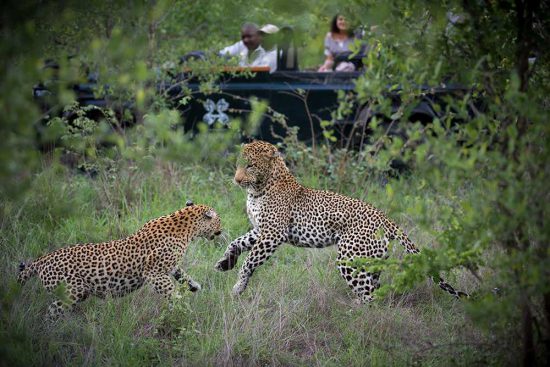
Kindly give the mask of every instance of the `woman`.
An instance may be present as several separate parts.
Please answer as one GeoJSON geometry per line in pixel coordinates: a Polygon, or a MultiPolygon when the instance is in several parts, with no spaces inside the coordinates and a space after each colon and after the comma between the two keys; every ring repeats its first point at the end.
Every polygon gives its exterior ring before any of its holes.
{"type": "Polygon", "coordinates": [[[354,41],[349,31],[347,22],[344,16],[337,14],[333,19],[331,23],[331,31],[327,33],[324,43],[325,52],[324,53],[326,57],[325,61],[318,70],[320,72],[328,72],[333,70],[338,71],[352,71],[356,69],[353,64],[345,61],[340,63],[335,66],[335,59],[338,54],[350,52],[349,45],[354,41]]]}

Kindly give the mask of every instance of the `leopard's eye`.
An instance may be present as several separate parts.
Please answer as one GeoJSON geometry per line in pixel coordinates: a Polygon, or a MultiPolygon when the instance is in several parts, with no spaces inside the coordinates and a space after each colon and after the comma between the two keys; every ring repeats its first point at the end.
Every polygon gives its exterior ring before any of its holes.
{"type": "Polygon", "coordinates": [[[247,164],[245,168],[246,169],[252,168],[254,166],[251,164],[247,164]]]}

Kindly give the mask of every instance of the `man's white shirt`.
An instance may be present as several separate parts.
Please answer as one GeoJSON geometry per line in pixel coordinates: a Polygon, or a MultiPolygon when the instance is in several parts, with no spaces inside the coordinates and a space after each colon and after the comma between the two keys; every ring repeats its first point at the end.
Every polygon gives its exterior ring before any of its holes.
{"type": "Polygon", "coordinates": [[[227,55],[239,57],[239,66],[270,66],[270,72],[274,72],[277,67],[277,53],[275,48],[267,52],[262,46],[258,46],[249,56],[249,51],[242,41],[238,42],[225,48],[220,51],[220,55],[227,55]]]}

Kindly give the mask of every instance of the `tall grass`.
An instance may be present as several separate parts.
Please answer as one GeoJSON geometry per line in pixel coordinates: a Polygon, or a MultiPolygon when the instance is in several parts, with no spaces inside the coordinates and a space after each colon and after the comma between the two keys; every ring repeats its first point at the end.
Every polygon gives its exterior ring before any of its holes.
{"type": "MultiPolygon", "coordinates": [[[[229,241],[248,230],[245,208],[245,193],[231,183],[232,167],[208,168],[156,162],[150,172],[142,172],[127,165],[93,177],[76,173],[58,165],[45,165],[25,199],[5,209],[6,216],[1,219],[1,294],[3,318],[0,333],[0,365],[81,365],[85,366],[126,365],[136,366],[165,365],[199,366],[207,365],[247,366],[260,365],[295,366],[480,365],[508,363],[513,353],[513,334],[506,337],[479,330],[466,316],[463,303],[455,301],[428,281],[403,294],[394,293],[369,305],[355,304],[353,295],[335,268],[336,251],[334,247],[318,250],[282,246],[268,262],[257,270],[244,294],[237,298],[230,295],[238,270],[220,273],[213,268],[229,241]],[[148,220],[180,209],[187,199],[213,206],[221,216],[225,235],[217,244],[200,240],[190,246],[183,261],[187,272],[204,287],[198,294],[186,292],[171,308],[147,286],[123,298],[105,299],[91,298],[53,324],[44,317],[51,298],[34,278],[21,288],[15,281],[19,261],[36,257],[48,251],[74,243],[106,241],[130,235],[148,220]]],[[[368,201],[389,213],[421,247],[434,241],[419,230],[406,210],[415,202],[391,200],[377,180],[367,180],[359,186],[352,184],[339,187],[342,192],[368,201]]],[[[335,181],[312,166],[305,170],[297,169],[300,181],[321,188],[332,189],[335,181]]],[[[473,277],[464,272],[448,275],[459,288],[471,290],[477,286],[473,277]]],[[[426,198],[433,220],[432,225],[438,226],[438,197],[427,190],[426,198]]],[[[391,181],[395,190],[412,190],[419,185],[412,179],[391,181]]],[[[400,256],[401,250],[394,247],[392,256],[400,256]]],[[[381,281],[392,282],[386,274],[381,281]]]]}

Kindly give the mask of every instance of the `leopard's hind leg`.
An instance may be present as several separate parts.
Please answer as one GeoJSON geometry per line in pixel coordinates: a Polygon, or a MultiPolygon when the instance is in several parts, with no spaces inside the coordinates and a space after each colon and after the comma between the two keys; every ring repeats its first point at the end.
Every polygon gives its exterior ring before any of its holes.
{"type": "Polygon", "coordinates": [[[360,302],[365,303],[370,302],[374,299],[373,292],[380,287],[379,281],[380,272],[368,272],[364,270],[359,270],[352,266],[345,264],[345,260],[339,258],[337,266],[341,275],[358,298],[360,302]]]}
{"type": "Polygon", "coordinates": [[[341,275],[362,303],[370,302],[374,299],[373,292],[381,286],[379,285],[380,272],[370,272],[366,270],[357,268],[349,263],[356,258],[383,258],[387,256],[388,250],[388,238],[384,235],[376,237],[362,233],[356,233],[356,231],[342,235],[338,243],[338,253],[337,266],[341,275]]]}
{"type": "Polygon", "coordinates": [[[90,291],[83,281],[79,278],[74,278],[62,283],[61,282],[55,287],[48,287],[50,291],[57,292],[59,288],[62,284],[66,286],[65,293],[60,300],[58,299],[51,303],[48,309],[48,313],[50,320],[55,321],[67,310],[72,310],[76,304],[85,300],[90,295],[90,291]]]}

